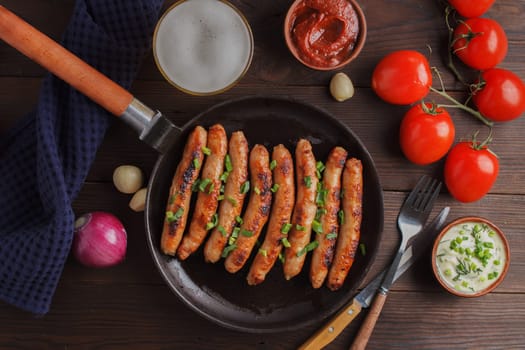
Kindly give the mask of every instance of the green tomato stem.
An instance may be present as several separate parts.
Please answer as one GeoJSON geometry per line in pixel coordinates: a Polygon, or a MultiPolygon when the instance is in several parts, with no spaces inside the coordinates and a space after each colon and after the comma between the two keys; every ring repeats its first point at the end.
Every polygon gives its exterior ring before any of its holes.
{"type": "Polygon", "coordinates": [[[493,122],[484,117],[480,112],[473,109],[461,103],[449,95],[445,92],[434,88],[431,85],[430,90],[432,91],[443,97],[453,103],[453,106],[447,106],[450,107],[458,108],[474,116],[475,117],[487,126],[491,127],[493,126],[493,122]]]}

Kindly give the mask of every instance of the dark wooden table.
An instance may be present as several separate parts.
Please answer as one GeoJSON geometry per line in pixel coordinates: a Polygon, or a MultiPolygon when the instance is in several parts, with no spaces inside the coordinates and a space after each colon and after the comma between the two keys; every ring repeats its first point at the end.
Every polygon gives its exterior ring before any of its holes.
{"type": "MultiPolygon", "coordinates": [[[[125,163],[138,165],[149,176],[156,159],[156,153],[136,139],[134,132],[117,121],[109,131],[74,208],[77,214],[97,210],[113,212],[122,220],[128,231],[129,242],[127,259],[118,266],[102,270],[84,268],[71,259],[67,262],[49,313],[38,318],[4,303],[0,303],[0,348],[42,349],[46,348],[149,349],[169,348],[186,349],[294,349],[309,337],[321,324],[293,332],[263,335],[239,333],[215,325],[190,310],[165,285],[153,263],[147,247],[142,214],[133,212],[127,206],[130,196],[116,192],[111,181],[113,168],[125,163]]],[[[245,13],[253,29],[256,47],[253,62],[248,73],[238,85],[226,93],[209,97],[192,97],[179,92],[164,81],[156,69],[151,56],[146,59],[132,92],[147,104],[162,111],[180,126],[200,111],[227,99],[255,94],[291,96],[326,109],[353,129],[369,150],[376,164],[383,185],[385,212],[384,238],[368,279],[388,264],[400,238],[395,223],[398,210],[408,190],[423,173],[442,178],[443,162],[423,167],[413,165],[403,158],[398,143],[398,129],[401,118],[408,107],[389,105],[379,100],[370,88],[371,73],[380,58],[395,49],[414,49],[424,53],[431,47],[430,63],[442,72],[447,89],[460,98],[464,97],[463,91],[444,66],[447,33],[443,20],[443,5],[438,1],[405,1],[369,0],[360,2],[368,19],[368,36],[365,48],[358,59],[343,70],[352,78],[357,90],[354,98],[343,103],[333,101],[327,87],[332,73],[315,72],[302,66],[287,52],[282,35],[282,24],[289,1],[231,1],[245,13]]],[[[450,219],[466,215],[478,215],[490,219],[504,230],[512,247],[511,268],[504,282],[492,294],[476,299],[461,299],[445,293],[432,277],[428,257],[422,259],[394,285],[369,343],[368,349],[496,349],[525,348],[525,215],[525,168],[523,158],[525,123],[524,118],[496,126],[493,150],[500,156],[501,172],[491,192],[478,202],[467,204],[458,203],[443,189],[436,207],[451,206],[450,219]]],[[[34,106],[45,71],[4,44],[0,42],[0,131],[4,131],[34,106]]],[[[509,41],[508,55],[501,66],[512,70],[525,80],[525,0],[498,0],[486,15],[499,21],[506,31],[509,41]]],[[[67,24],[74,0],[2,0],[3,4],[57,40],[67,24]]],[[[462,112],[452,110],[458,140],[483,127],[480,123],[462,112]]],[[[344,349],[350,345],[363,318],[363,314],[327,348],[344,349]]]]}

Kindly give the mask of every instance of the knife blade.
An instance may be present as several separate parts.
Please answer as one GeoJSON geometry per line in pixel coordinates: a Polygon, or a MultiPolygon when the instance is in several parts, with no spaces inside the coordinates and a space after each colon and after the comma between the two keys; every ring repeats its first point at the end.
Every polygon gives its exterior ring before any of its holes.
{"type": "MultiPolygon", "coordinates": [[[[345,328],[349,324],[353,321],[364,308],[368,308],[380,285],[387,271],[388,267],[375,276],[373,280],[347,304],[326,324],[320,329],[301,346],[298,350],[305,350],[320,349],[328,344],[336,338],[345,328]]],[[[450,211],[450,207],[445,207],[440,212],[428,226],[419,234],[412,244],[408,246],[402,256],[399,267],[393,279],[394,282],[427,250],[439,231],[443,225],[450,211]]]]}

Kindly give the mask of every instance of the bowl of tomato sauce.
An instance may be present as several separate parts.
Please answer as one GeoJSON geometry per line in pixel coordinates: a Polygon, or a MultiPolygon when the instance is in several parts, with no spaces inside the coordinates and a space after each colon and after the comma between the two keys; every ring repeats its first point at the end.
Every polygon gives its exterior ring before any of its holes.
{"type": "Polygon", "coordinates": [[[325,71],[339,69],[354,60],[360,53],[365,43],[367,30],[366,20],[362,9],[355,0],[296,0],[290,7],[285,18],[284,27],[284,35],[287,46],[294,57],[304,65],[312,69],[325,71]]]}

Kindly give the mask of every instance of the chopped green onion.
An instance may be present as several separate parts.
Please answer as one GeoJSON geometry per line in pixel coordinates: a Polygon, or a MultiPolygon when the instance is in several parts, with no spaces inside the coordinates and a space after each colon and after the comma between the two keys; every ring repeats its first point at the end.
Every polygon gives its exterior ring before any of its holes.
{"type": "Polygon", "coordinates": [[[227,180],[229,176],[229,172],[225,172],[221,174],[220,179],[224,184],[227,180]]]}
{"type": "Polygon", "coordinates": [[[304,247],[304,248],[297,252],[297,257],[299,257],[317,248],[319,244],[319,242],[317,241],[312,241],[304,247]]]}
{"type": "Polygon", "coordinates": [[[323,231],[322,224],[318,221],[314,219],[312,222],[312,230],[317,233],[319,234],[323,233],[323,231]]]}
{"type": "Polygon", "coordinates": [[[200,167],[200,163],[198,158],[194,158],[192,162],[195,169],[198,169],[200,167]]]}
{"type": "Polygon", "coordinates": [[[318,208],[316,212],[316,214],[315,219],[318,220],[322,217],[321,216],[327,213],[327,209],[325,208],[318,208]]]}
{"type": "Polygon", "coordinates": [[[236,244],[232,244],[225,247],[221,255],[221,257],[226,258],[230,253],[231,252],[237,248],[237,246],[236,244]]]}
{"type": "Polygon", "coordinates": [[[199,191],[204,192],[207,187],[212,181],[212,180],[208,178],[205,178],[200,180],[200,183],[198,187],[199,191]]]}
{"type": "Polygon", "coordinates": [[[230,245],[234,244],[239,235],[240,229],[239,227],[235,227],[233,230],[231,235],[228,241],[229,246],[230,245]]]}
{"type": "Polygon", "coordinates": [[[207,147],[202,147],[202,149],[201,147],[202,151],[204,154],[209,156],[210,154],[211,156],[211,149],[207,147]]]}
{"type": "Polygon", "coordinates": [[[208,189],[208,194],[210,194],[214,191],[215,185],[216,184],[212,183],[211,184],[208,189]]]}
{"type": "Polygon", "coordinates": [[[224,227],[219,225],[217,228],[219,232],[220,232],[223,237],[227,237],[228,234],[224,227]]]}
{"type": "Polygon", "coordinates": [[[297,223],[295,227],[297,231],[305,231],[306,228],[305,227],[298,224],[297,223]]]}
{"type": "Polygon", "coordinates": [[[282,225],[281,230],[280,232],[284,234],[287,234],[290,230],[292,228],[292,224],[290,223],[286,223],[282,225]]]}
{"type": "Polygon", "coordinates": [[[366,247],[364,243],[360,243],[359,246],[360,251],[362,256],[365,256],[366,254],[366,247]]]}
{"type": "Polygon", "coordinates": [[[172,195],[169,197],[168,204],[173,204],[175,201],[177,194],[173,194],[175,195],[172,195]]]}
{"type": "Polygon", "coordinates": [[[237,203],[236,199],[230,196],[227,196],[226,198],[234,207],[237,206],[238,203],[237,203]]]}
{"type": "Polygon", "coordinates": [[[321,178],[321,175],[325,169],[326,168],[324,164],[320,161],[319,160],[316,164],[316,174],[318,178],[321,178]]]}
{"type": "Polygon", "coordinates": [[[223,196],[222,194],[218,196],[217,200],[220,201],[224,200],[224,194],[223,196]]]}
{"type": "Polygon", "coordinates": [[[312,184],[311,179],[311,177],[309,176],[305,176],[303,180],[306,187],[309,188],[310,188],[311,184],[312,184]]]}
{"type": "Polygon", "coordinates": [[[285,237],[284,236],[281,240],[282,243],[284,247],[288,248],[292,246],[291,245],[287,238],[285,237]]]}
{"type": "Polygon", "coordinates": [[[182,216],[184,212],[184,210],[183,208],[179,208],[174,214],[172,211],[167,211],[166,214],[166,220],[170,223],[179,220],[182,216]]]}
{"type": "Polygon", "coordinates": [[[254,233],[251,231],[244,229],[242,229],[240,233],[242,235],[246,237],[252,237],[254,233]]]}
{"type": "Polygon", "coordinates": [[[229,154],[228,153],[225,157],[224,164],[225,168],[228,173],[232,171],[233,169],[233,168],[229,154]]]}
{"type": "Polygon", "coordinates": [[[216,212],[212,217],[210,223],[209,221],[206,225],[206,229],[207,231],[217,226],[218,222],[218,215],[216,212]]]}
{"type": "Polygon", "coordinates": [[[281,251],[278,256],[279,261],[284,264],[285,262],[285,257],[283,253],[281,251]]]}
{"type": "Polygon", "coordinates": [[[244,224],[243,223],[243,221],[242,217],[237,215],[235,218],[235,221],[240,225],[244,224]]]}
{"type": "Polygon", "coordinates": [[[253,188],[255,189],[253,189],[256,194],[259,195],[260,195],[261,192],[259,188],[255,187],[253,188]]]}
{"type": "Polygon", "coordinates": [[[338,234],[337,236],[337,233],[333,232],[331,233],[330,233],[326,235],[326,239],[330,240],[333,239],[337,238],[338,234]]]}
{"type": "Polygon", "coordinates": [[[345,218],[344,212],[343,210],[339,210],[338,214],[339,224],[342,225],[344,224],[345,218]]]}
{"type": "Polygon", "coordinates": [[[271,192],[276,193],[278,190],[280,186],[280,185],[276,183],[276,184],[273,185],[271,189],[271,192]]]}
{"type": "Polygon", "coordinates": [[[322,182],[319,182],[317,187],[316,202],[317,205],[322,207],[325,203],[327,194],[328,193],[327,189],[323,188],[323,186],[322,182]]]}
{"type": "Polygon", "coordinates": [[[272,160],[270,164],[270,170],[274,170],[277,165],[277,161],[276,160],[272,160]]]}
{"type": "Polygon", "coordinates": [[[199,189],[200,184],[201,180],[200,179],[196,179],[194,183],[193,183],[191,188],[192,192],[197,192],[199,189]]]}
{"type": "Polygon", "coordinates": [[[250,186],[250,181],[247,181],[243,183],[240,188],[240,192],[241,194],[245,194],[249,192],[250,186]]]}
{"type": "Polygon", "coordinates": [[[265,250],[261,248],[260,248],[258,252],[262,255],[262,256],[267,257],[267,250],[265,250]]]}

